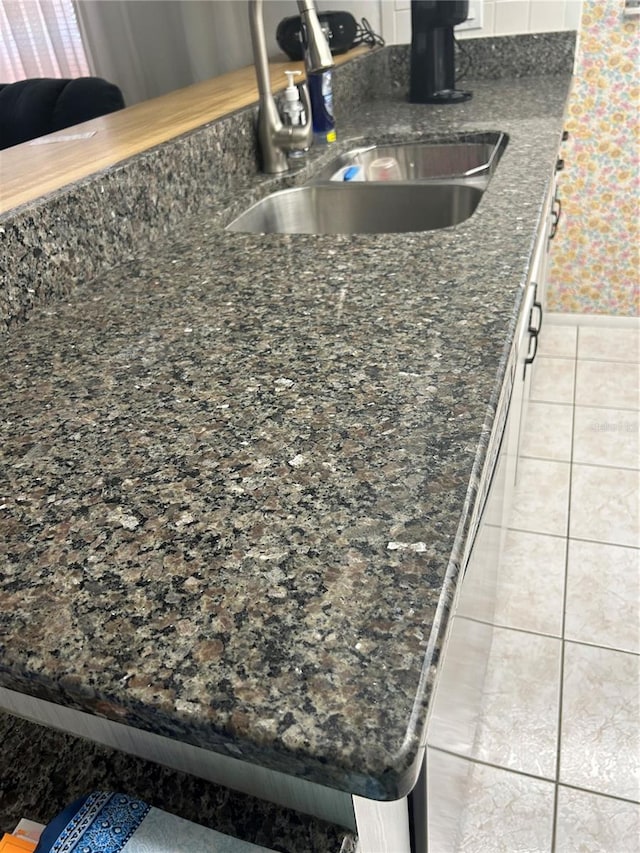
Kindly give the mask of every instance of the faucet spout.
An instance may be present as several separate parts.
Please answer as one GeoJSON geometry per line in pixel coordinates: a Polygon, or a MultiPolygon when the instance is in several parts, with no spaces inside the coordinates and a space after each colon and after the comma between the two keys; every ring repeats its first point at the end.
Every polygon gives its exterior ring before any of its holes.
{"type": "MultiPolygon", "coordinates": [[[[313,137],[311,106],[307,88],[304,83],[300,87],[305,109],[306,122],[299,126],[284,125],[272,94],[263,18],[263,0],[249,0],[249,18],[254,60],[259,97],[259,105],[257,133],[263,171],[269,174],[279,174],[289,170],[287,152],[307,148],[311,145],[313,137]]],[[[310,71],[318,71],[333,66],[333,60],[317,16],[314,0],[298,0],[298,6],[304,25],[308,66],[310,71]]]]}
{"type": "Polygon", "coordinates": [[[318,18],[314,0],[297,0],[298,9],[304,23],[305,49],[308,72],[319,72],[333,67],[334,63],[329,46],[323,32],[318,18]]]}

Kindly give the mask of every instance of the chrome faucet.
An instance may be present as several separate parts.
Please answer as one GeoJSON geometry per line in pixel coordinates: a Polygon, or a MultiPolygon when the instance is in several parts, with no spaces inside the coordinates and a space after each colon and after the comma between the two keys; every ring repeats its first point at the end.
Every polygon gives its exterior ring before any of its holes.
{"type": "MultiPolygon", "coordinates": [[[[271,91],[270,79],[263,18],[263,0],[249,0],[249,16],[255,68],[259,94],[258,137],[263,171],[270,174],[279,174],[289,170],[287,152],[310,147],[313,138],[311,106],[306,84],[301,84],[300,89],[305,110],[305,124],[298,126],[287,125],[283,123],[271,91]]],[[[330,68],[334,64],[329,47],[318,19],[314,0],[296,0],[304,27],[307,71],[315,72],[330,68]]]]}

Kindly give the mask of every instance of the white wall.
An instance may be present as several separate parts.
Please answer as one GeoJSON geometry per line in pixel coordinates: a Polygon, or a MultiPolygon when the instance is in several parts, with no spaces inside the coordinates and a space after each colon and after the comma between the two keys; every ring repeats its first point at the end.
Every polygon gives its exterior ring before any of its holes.
{"type": "MultiPolygon", "coordinates": [[[[580,22],[582,0],[470,0],[470,11],[477,6],[481,6],[482,27],[470,29],[456,28],[456,37],[461,38],[468,38],[566,30],[578,30],[580,22]]],[[[390,44],[401,44],[411,42],[410,8],[410,0],[380,0],[383,38],[390,44]]]]}
{"type": "MultiPolygon", "coordinates": [[[[128,105],[251,64],[252,59],[247,0],[192,0],[188,2],[151,0],[75,0],[85,45],[89,48],[91,72],[120,85],[128,105]]],[[[581,0],[470,0],[470,7],[482,13],[482,28],[471,29],[457,28],[456,32],[462,38],[578,28],[580,17],[581,0]]],[[[388,44],[407,43],[411,41],[410,0],[317,0],[320,11],[341,10],[350,12],[359,23],[364,16],[374,31],[381,34],[388,44]]],[[[280,19],[299,13],[294,0],[264,0],[263,9],[268,53],[271,58],[283,57],[274,36],[280,19]]]]}

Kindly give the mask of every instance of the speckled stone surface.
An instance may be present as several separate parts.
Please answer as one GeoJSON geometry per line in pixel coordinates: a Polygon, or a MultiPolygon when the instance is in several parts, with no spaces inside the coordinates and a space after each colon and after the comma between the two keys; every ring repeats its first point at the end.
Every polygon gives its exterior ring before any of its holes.
{"type": "MultiPolygon", "coordinates": [[[[171,237],[185,226],[185,220],[207,207],[212,195],[219,197],[260,180],[256,173],[255,108],[247,108],[233,114],[49,196],[44,205],[41,199],[0,216],[0,333],[27,318],[32,307],[71,292],[76,282],[87,282],[128,257],[135,257],[142,245],[171,237]]],[[[576,33],[566,32],[468,40],[464,43],[475,78],[487,79],[571,72],[576,33]]],[[[335,107],[340,135],[354,112],[363,102],[390,95],[404,99],[408,88],[408,46],[395,46],[367,53],[335,69],[333,81],[335,107]]]]}
{"type": "Polygon", "coordinates": [[[22,322],[33,307],[69,293],[77,281],[89,281],[105,270],[138,253],[141,246],[170,239],[188,214],[195,214],[211,197],[225,192],[230,184],[240,184],[257,175],[253,110],[247,109],[177,139],[51,195],[45,202],[37,201],[0,216],[0,330],[22,322]]]}
{"type": "Polygon", "coordinates": [[[422,234],[337,236],[245,235],[221,230],[236,209],[278,183],[258,178],[244,193],[214,193],[173,235],[62,299],[32,310],[29,322],[15,327],[2,343],[3,418],[0,424],[0,567],[2,586],[0,684],[350,792],[381,799],[403,796],[413,784],[435,669],[472,515],[547,185],[553,171],[570,77],[559,76],[467,82],[475,98],[457,107],[410,106],[399,96],[364,104],[340,125],[341,146],[371,135],[405,138],[482,130],[503,130],[511,137],[503,158],[475,214],[454,229],[422,234]]]}
{"type": "MultiPolygon", "coordinates": [[[[0,216],[0,334],[26,319],[33,307],[69,293],[77,282],[87,282],[117,264],[138,254],[141,245],[168,239],[185,227],[185,219],[209,207],[212,199],[224,208],[224,196],[251,182],[257,186],[265,178],[258,173],[254,126],[257,108],[251,106],[223,118],[50,195],[44,204],[41,198],[0,216]]],[[[335,70],[335,101],[338,120],[348,116],[355,105],[375,95],[388,78],[386,51],[372,51],[335,70]]]]}
{"type": "MultiPolygon", "coordinates": [[[[456,76],[465,73],[464,79],[494,80],[567,73],[572,71],[576,40],[576,31],[554,32],[460,40],[456,56],[456,76]]],[[[387,78],[393,88],[408,89],[410,50],[408,45],[391,46],[384,56],[388,63],[389,71],[387,78]]],[[[459,88],[467,89],[467,82],[460,82],[459,88]]]]}
{"type": "Polygon", "coordinates": [[[92,790],[115,790],[138,797],[160,809],[251,843],[286,853],[355,853],[355,838],[345,830],[310,817],[158,765],[0,712],[0,743],[3,749],[0,764],[0,833],[11,831],[23,816],[46,824],[67,805],[92,790]]]}

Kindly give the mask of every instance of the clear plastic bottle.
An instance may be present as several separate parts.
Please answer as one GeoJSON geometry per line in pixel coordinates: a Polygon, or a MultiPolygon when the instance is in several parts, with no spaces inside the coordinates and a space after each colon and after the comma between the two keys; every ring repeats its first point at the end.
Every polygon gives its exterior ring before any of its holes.
{"type": "Polygon", "coordinates": [[[297,71],[284,71],[287,78],[288,84],[285,90],[284,99],[284,103],[282,109],[284,123],[295,126],[304,125],[306,118],[304,106],[300,99],[300,94],[298,89],[294,82],[295,76],[301,76],[303,72],[297,71]]]}
{"type": "MultiPolygon", "coordinates": [[[[299,71],[284,71],[285,75],[287,76],[288,84],[285,90],[284,101],[282,108],[282,117],[283,123],[294,126],[301,126],[305,124],[306,118],[306,114],[304,106],[300,98],[300,92],[294,82],[294,78],[303,74],[299,71]]],[[[301,149],[290,151],[288,155],[291,158],[298,159],[305,156],[306,150],[301,149]]]]}

